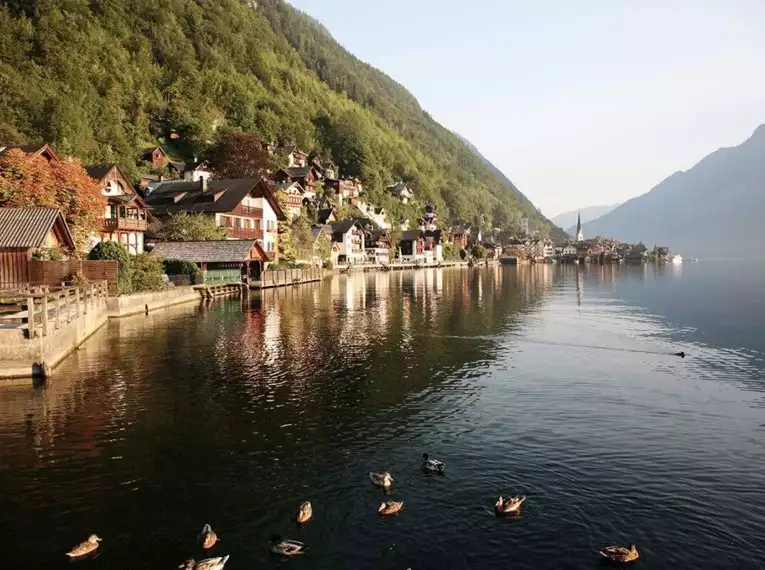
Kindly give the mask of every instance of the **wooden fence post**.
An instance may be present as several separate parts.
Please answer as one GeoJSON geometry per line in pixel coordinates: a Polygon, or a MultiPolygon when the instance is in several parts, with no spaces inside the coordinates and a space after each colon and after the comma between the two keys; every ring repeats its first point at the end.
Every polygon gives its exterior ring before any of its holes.
{"type": "Polygon", "coordinates": [[[76,316],[78,320],[81,315],[80,295],[80,291],[79,287],[75,287],[74,291],[75,295],[76,311],[76,316]]]}
{"type": "Polygon", "coordinates": [[[27,299],[28,303],[28,325],[29,337],[31,340],[34,336],[34,297],[30,295],[27,299]]]}
{"type": "Polygon", "coordinates": [[[48,303],[47,292],[42,298],[41,310],[42,314],[42,332],[43,336],[47,336],[48,330],[48,303]]]}

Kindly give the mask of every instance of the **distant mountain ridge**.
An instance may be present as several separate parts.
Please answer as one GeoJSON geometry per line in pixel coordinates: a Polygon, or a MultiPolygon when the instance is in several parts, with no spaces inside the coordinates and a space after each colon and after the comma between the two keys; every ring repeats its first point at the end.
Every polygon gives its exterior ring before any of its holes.
{"type": "Polygon", "coordinates": [[[765,258],[765,250],[751,246],[754,238],[762,235],[762,226],[765,215],[765,125],[760,125],[751,137],[738,146],[719,149],[704,158],[688,171],[675,172],[648,192],[626,202],[605,215],[583,225],[584,237],[610,236],[626,242],[643,241],[646,246],[665,245],[673,251],[700,257],[750,257],[765,258]]]}
{"type": "Polygon", "coordinates": [[[582,223],[587,223],[609,212],[618,206],[618,204],[591,206],[562,213],[550,219],[555,225],[564,228],[569,235],[574,235],[576,231],[577,216],[581,215],[582,223]]]}

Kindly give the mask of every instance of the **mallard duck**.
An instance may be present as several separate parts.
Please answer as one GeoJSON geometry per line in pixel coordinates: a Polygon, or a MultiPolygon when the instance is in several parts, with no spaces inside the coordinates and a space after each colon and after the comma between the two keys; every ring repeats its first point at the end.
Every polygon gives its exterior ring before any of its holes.
{"type": "Polygon", "coordinates": [[[391,487],[394,481],[391,475],[387,472],[380,473],[370,472],[369,477],[373,484],[379,487],[386,488],[391,487]]]}
{"type": "Polygon", "coordinates": [[[635,544],[631,544],[628,546],[609,546],[601,550],[600,554],[604,557],[613,562],[626,563],[633,562],[639,558],[639,554],[635,544]]]}
{"type": "Polygon", "coordinates": [[[81,557],[93,552],[99,547],[99,543],[102,539],[92,533],[87,540],[73,547],[71,551],[66,553],[70,558],[81,557]]]}
{"type": "Polygon", "coordinates": [[[211,558],[196,562],[191,558],[179,566],[180,569],[187,570],[222,570],[227,562],[230,556],[226,555],[225,557],[221,557],[211,558]]]}
{"type": "Polygon", "coordinates": [[[203,549],[208,550],[212,548],[217,542],[218,538],[215,532],[211,528],[210,524],[205,524],[200,534],[200,541],[203,549]]]}
{"type": "Polygon", "coordinates": [[[311,502],[307,501],[301,504],[296,513],[296,519],[297,523],[302,524],[308,522],[312,517],[312,507],[311,502]]]}
{"type": "Polygon", "coordinates": [[[444,463],[435,459],[431,459],[427,453],[423,453],[423,461],[424,459],[423,467],[424,471],[433,473],[444,474],[445,467],[444,463]]]}
{"type": "Polygon", "coordinates": [[[278,535],[272,535],[271,542],[269,547],[272,553],[284,556],[292,556],[302,554],[307,550],[307,546],[301,542],[288,539],[284,539],[278,535]]]}
{"type": "Polygon", "coordinates": [[[525,496],[519,496],[511,497],[504,499],[500,495],[495,505],[495,510],[497,514],[509,514],[517,512],[520,509],[521,505],[525,500],[525,496]]]}
{"type": "Polygon", "coordinates": [[[379,506],[378,513],[383,516],[388,516],[393,515],[397,513],[401,510],[403,506],[403,502],[389,501],[385,501],[379,506]]]}

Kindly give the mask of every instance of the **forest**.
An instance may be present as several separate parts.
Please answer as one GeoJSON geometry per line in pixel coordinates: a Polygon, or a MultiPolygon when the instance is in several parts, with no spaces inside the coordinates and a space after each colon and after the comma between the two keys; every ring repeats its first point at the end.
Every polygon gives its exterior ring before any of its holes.
{"type": "Polygon", "coordinates": [[[428,201],[437,204],[441,218],[457,218],[485,226],[517,231],[521,217],[529,216],[531,227],[558,238],[565,237],[506,178],[502,178],[456,135],[433,120],[404,87],[352,55],[339,45],[320,24],[282,0],[0,0],[0,141],[5,143],[50,142],[60,154],[77,156],[85,164],[116,161],[134,179],[142,170],[141,150],[158,142],[180,159],[202,154],[222,127],[255,134],[264,141],[296,144],[338,164],[342,176],[359,176],[365,185],[366,201],[384,206],[395,215],[416,219],[420,212],[415,205],[404,206],[386,194],[385,187],[401,179],[415,189],[418,204],[428,201]]]}

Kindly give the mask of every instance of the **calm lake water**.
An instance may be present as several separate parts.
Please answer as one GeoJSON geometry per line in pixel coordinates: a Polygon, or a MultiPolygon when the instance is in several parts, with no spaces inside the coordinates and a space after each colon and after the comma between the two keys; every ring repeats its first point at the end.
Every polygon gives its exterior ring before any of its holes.
{"type": "Polygon", "coordinates": [[[223,300],[110,323],[64,364],[44,387],[0,386],[0,562],[7,568],[72,568],[63,553],[93,531],[104,539],[100,555],[75,564],[79,569],[173,569],[187,557],[201,558],[195,535],[209,522],[222,538],[212,555],[231,554],[231,570],[292,567],[296,569],[599,568],[598,547],[633,540],[641,551],[640,568],[764,568],[765,559],[765,267],[731,262],[703,262],[676,267],[554,266],[360,274],[237,300],[223,300]],[[384,495],[366,479],[369,470],[390,470],[397,482],[391,497],[406,502],[400,516],[382,519],[375,513],[384,495]],[[285,562],[269,555],[266,545],[273,531],[308,543],[311,553],[285,562]],[[497,519],[491,511],[499,493],[527,495],[521,519],[497,519]],[[426,476],[419,469],[423,451],[447,462],[447,476],[426,476]],[[314,519],[302,529],[290,521],[295,508],[306,498],[314,503],[314,519]],[[669,355],[682,349],[690,355],[684,359],[669,355]]]}

